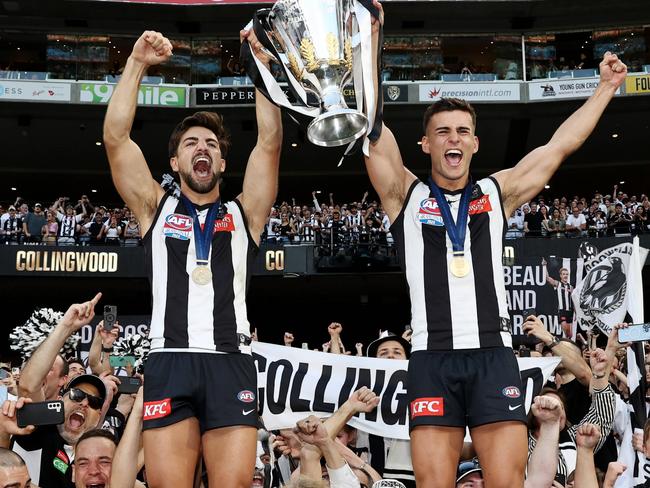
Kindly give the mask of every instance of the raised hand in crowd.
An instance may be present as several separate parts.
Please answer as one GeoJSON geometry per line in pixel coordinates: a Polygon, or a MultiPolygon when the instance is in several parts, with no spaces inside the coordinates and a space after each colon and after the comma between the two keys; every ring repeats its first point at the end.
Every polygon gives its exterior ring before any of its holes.
{"type": "Polygon", "coordinates": [[[413,332],[411,328],[409,327],[410,328],[406,328],[402,334],[402,338],[409,342],[410,344],[413,332]]]}
{"type": "Polygon", "coordinates": [[[616,325],[615,325],[608,338],[606,349],[608,356],[612,359],[620,349],[624,349],[632,344],[629,342],[625,343],[621,343],[619,340],[619,330],[624,329],[628,327],[628,323],[621,323],[616,325]]]}
{"type": "Polygon", "coordinates": [[[590,358],[590,364],[592,371],[592,376],[591,389],[603,389],[609,384],[609,374],[611,369],[612,363],[606,352],[599,348],[592,351],[590,358]]]}
{"type": "Polygon", "coordinates": [[[553,395],[539,395],[532,401],[531,412],[538,427],[535,429],[536,445],[530,456],[527,467],[527,477],[525,483],[525,488],[547,488],[553,481],[556,474],[559,436],[563,411],[560,400],[553,395]]]}
{"type": "Polygon", "coordinates": [[[99,375],[104,372],[108,372],[112,373],[113,369],[110,365],[110,354],[113,350],[113,346],[119,335],[119,322],[115,322],[113,329],[105,329],[103,319],[96,328],[94,338],[89,352],[88,363],[93,374],[99,375]]]}
{"type": "Polygon", "coordinates": [[[133,405],[132,412],[128,419],[127,426],[115,452],[111,475],[111,488],[137,488],[145,486],[136,479],[137,475],[144,465],[141,445],[142,441],[143,407],[143,387],[140,387],[136,395],[121,395],[133,398],[133,405]]]}
{"type": "Polygon", "coordinates": [[[586,423],[579,426],[577,430],[576,436],[577,458],[574,482],[576,487],[583,488],[599,488],[594,461],[594,451],[601,438],[601,433],[598,426],[590,423],[586,423]]]}
{"type": "Polygon", "coordinates": [[[362,357],[363,355],[364,357],[363,348],[363,344],[358,342],[358,343],[355,344],[355,348],[357,352],[356,356],[362,357]]]}
{"type": "Polygon", "coordinates": [[[617,480],[626,470],[627,466],[622,463],[617,461],[618,462],[610,462],[603,482],[603,488],[614,488],[617,480]]]}
{"type": "Polygon", "coordinates": [[[345,352],[342,344],[341,335],[343,328],[341,324],[337,322],[332,322],[328,327],[328,332],[330,336],[330,351],[335,354],[342,354],[345,352]]]}
{"type": "Polygon", "coordinates": [[[290,347],[291,347],[293,342],[294,342],[294,338],[293,334],[289,332],[285,332],[284,335],[284,345],[290,347]]]}
{"type": "MultiPolygon", "coordinates": [[[[68,338],[83,326],[91,322],[95,314],[94,308],[103,294],[97,293],[94,298],[84,303],[71,305],[53,331],[33,353],[22,371],[19,386],[19,395],[28,397],[35,401],[54,399],[58,396],[58,391],[46,392],[44,388],[46,377],[57,361],[62,362],[63,358],[58,355],[68,338]]],[[[60,387],[66,382],[64,377],[60,387]]]]}
{"type": "Polygon", "coordinates": [[[255,327],[251,334],[251,341],[254,342],[258,342],[259,340],[257,330],[257,328],[255,327]]]}
{"type": "Polygon", "coordinates": [[[326,352],[326,353],[330,351],[331,345],[331,341],[328,341],[322,344],[322,352],[326,352]]]}
{"type": "Polygon", "coordinates": [[[22,408],[27,403],[32,403],[31,399],[23,397],[19,397],[17,401],[7,400],[4,402],[0,411],[0,447],[9,449],[12,435],[30,435],[36,428],[32,425],[20,428],[17,424],[16,412],[22,408]]]}

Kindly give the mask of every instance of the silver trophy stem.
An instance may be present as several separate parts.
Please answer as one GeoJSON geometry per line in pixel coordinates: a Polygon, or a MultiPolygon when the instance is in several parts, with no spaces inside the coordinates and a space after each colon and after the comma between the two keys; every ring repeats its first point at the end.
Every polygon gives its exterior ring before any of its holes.
{"type": "Polygon", "coordinates": [[[324,113],[317,117],[309,124],[307,132],[308,139],[315,145],[326,147],[331,147],[349,144],[362,136],[367,131],[368,123],[367,117],[356,110],[349,109],[338,86],[331,85],[322,92],[322,106],[324,113]]]}

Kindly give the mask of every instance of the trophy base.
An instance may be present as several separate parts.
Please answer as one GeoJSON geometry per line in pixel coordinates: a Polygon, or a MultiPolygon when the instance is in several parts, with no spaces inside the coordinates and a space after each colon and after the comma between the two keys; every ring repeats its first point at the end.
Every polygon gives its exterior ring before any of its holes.
{"type": "Polygon", "coordinates": [[[363,136],[367,132],[368,122],[366,116],[352,109],[338,109],[338,110],[327,112],[315,118],[309,125],[307,131],[308,138],[313,144],[324,147],[332,147],[345,145],[350,143],[363,136]]]}

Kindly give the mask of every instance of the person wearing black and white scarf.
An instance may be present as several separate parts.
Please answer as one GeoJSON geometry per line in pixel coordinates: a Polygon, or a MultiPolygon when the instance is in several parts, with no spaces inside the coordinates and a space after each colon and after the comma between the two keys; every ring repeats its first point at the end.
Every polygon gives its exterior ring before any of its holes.
{"type": "Polygon", "coordinates": [[[58,245],[65,245],[74,244],[79,226],[87,213],[85,204],[82,200],[80,202],[82,213],[76,215],[74,207],[70,204],[66,205],[64,212],[63,209],[63,198],[54,203],[53,208],[56,209],[56,216],[59,223],[59,232],[58,245]]]}

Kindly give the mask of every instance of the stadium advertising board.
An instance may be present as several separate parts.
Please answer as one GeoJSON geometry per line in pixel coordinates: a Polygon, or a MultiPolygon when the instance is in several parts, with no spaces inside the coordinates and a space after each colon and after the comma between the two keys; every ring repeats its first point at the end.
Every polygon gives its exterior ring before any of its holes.
{"type": "Polygon", "coordinates": [[[0,80],[0,100],[44,101],[63,102],[71,102],[71,85],[68,83],[46,82],[14,81],[0,80]]]}
{"type": "MultiPolygon", "coordinates": [[[[138,105],[151,106],[176,107],[187,107],[187,87],[156,85],[143,85],[139,87],[138,98],[138,105]]],[[[108,104],[116,85],[104,83],[80,83],[79,103],[100,104],[108,104]]]]}
{"type": "Polygon", "coordinates": [[[462,83],[454,83],[438,82],[436,83],[423,83],[419,85],[419,101],[428,103],[436,101],[442,98],[451,98],[449,97],[461,98],[471,102],[489,102],[520,101],[521,97],[519,83],[478,83],[474,82],[462,83]]]}
{"type": "Polygon", "coordinates": [[[626,94],[633,94],[650,93],[650,75],[643,75],[639,76],[628,76],[626,79],[626,94]]]}
{"type": "MultiPolygon", "coordinates": [[[[534,81],[528,83],[529,91],[529,99],[534,100],[551,101],[556,99],[579,98],[588,98],[594,93],[599,84],[599,78],[580,78],[576,79],[568,78],[570,79],[534,81]]],[[[620,94],[620,89],[615,93],[620,94]]]]}
{"type": "MultiPolygon", "coordinates": [[[[255,101],[255,87],[251,86],[228,87],[214,86],[195,87],[194,105],[199,106],[228,105],[254,105],[255,101]]],[[[383,84],[384,101],[388,103],[404,103],[408,102],[408,86],[395,84],[383,84]]],[[[356,101],[354,88],[351,85],[343,90],[343,94],[348,105],[355,105],[356,101]]],[[[294,98],[290,91],[285,90],[285,94],[289,100],[293,100],[294,98]]],[[[308,94],[308,100],[318,103],[315,98],[308,94]]]]}

